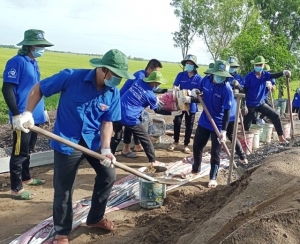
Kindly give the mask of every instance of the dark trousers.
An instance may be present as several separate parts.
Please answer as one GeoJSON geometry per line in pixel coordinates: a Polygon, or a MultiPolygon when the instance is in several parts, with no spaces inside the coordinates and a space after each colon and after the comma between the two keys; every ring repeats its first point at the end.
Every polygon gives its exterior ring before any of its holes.
{"type": "Polygon", "coordinates": [[[201,166],[203,150],[207,143],[210,137],[211,137],[211,144],[212,142],[211,151],[211,157],[210,161],[211,165],[210,176],[211,181],[216,179],[220,163],[220,159],[221,145],[218,140],[217,134],[213,131],[211,131],[199,125],[198,125],[194,139],[193,148],[193,154],[194,162],[192,167],[192,171],[193,173],[197,173],[201,171],[201,166]]]}
{"type": "MultiPolygon", "coordinates": [[[[268,99],[266,99],[265,102],[265,104],[269,105],[268,106],[272,108],[272,104],[270,103],[268,99]]],[[[263,114],[262,114],[260,115],[260,119],[262,119],[266,116],[263,114]]]]}
{"type": "Polygon", "coordinates": [[[175,116],[173,121],[174,125],[174,142],[177,143],[179,142],[180,132],[183,116],[185,116],[185,134],[184,145],[187,146],[190,142],[190,140],[193,128],[195,117],[195,113],[189,113],[189,116],[188,113],[185,111],[183,111],[181,115],[177,116],[175,116]]]}
{"type": "MultiPolygon", "coordinates": [[[[155,161],[155,153],[153,144],[148,134],[148,133],[144,127],[140,122],[139,124],[132,126],[126,126],[131,133],[129,137],[129,133],[125,135],[124,133],[124,138],[123,142],[126,144],[130,144],[131,140],[131,134],[135,135],[139,140],[150,163],[155,161]]],[[[119,122],[114,122],[113,125],[114,133],[115,133],[111,140],[111,144],[110,146],[113,153],[115,153],[116,149],[118,145],[122,139],[122,134],[119,132],[122,130],[122,126],[124,126],[119,122]]]]}
{"type": "Polygon", "coordinates": [[[292,113],[298,113],[300,108],[298,107],[294,107],[293,105],[292,109],[292,113]]]}
{"type": "Polygon", "coordinates": [[[245,116],[244,121],[244,125],[245,131],[248,131],[250,128],[252,120],[253,120],[254,114],[257,111],[263,114],[270,119],[274,126],[277,132],[278,136],[282,136],[283,135],[283,131],[279,115],[274,111],[271,107],[264,103],[264,104],[261,105],[257,107],[248,107],[247,105],[248,110],[248,114],[245,116]]]}
{"type": "Polygon", "coordinates": [[[35,146],[37,138],[37,134],[33,132],[25,133],[19,130],[15,130],[13,133],[13,146],[11,155],[10,160],[10,172],[11,190],[17,192],[23,188],[22,181],[27,181],[31,179],[29,167],[30,163],[30,154],[33,150],[35,146]]]}
{"type": "MultiPolygon", "coordinates": [[[[240,141],[237,138],[235,148],[236,155],[237,154],[241,160],[243,160],[247,157],[246,156],[241,145],[240,141]]],[[[233,138],[234,121],[230,121],[227,128],[227,132],[226,134],[228,138],[230,141],[231,143],[233,138]]]]}
{"type": "Polygon", "coordinates": [[[132,134],[133,134],[134,143],[135,145],[139,145],[140,143],[139,138],[138,140],[137,136],[132,133],[131,129],[126,126],[125,125],[124,134],[124,139],[125,137],[127,138],[131,138],[132,134]]]}
{"type": "MultiPolygon", "coordinates": [[[[73,216],[72,205],[72,196],[74,189],[74,184],[80,162],[85,158],[96,172],[95,182],[91,202],[91,206],[86,223],[89,224],[93,224],[103,219],[107,202],[116,177],[115,168],[109,168],[100,164],[99,160],[84,154],[76,150],[70,155],[63,154],[57,151],[54,151],[54,174],[53,178],[54,192],[53,215],[55,230],[57,235],[67,235],[71,232],[73,216]]],[[[87,147],[86,143],[81,138],[79,145],[87,147]]]]}

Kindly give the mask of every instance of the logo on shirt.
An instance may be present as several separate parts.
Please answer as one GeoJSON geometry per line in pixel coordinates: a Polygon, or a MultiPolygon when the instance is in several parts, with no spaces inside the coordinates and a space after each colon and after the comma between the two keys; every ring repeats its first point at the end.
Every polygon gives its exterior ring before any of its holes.
{"type": "Polygon", "coordinates": [[[99,105],[100,110],[105,111],[107,111],[109,108],[110,107],[105,104],[101,103],[99,105]]]}
{"type": "Polygon", "coordinates": [[[11,78],[16,78],[17,77],[17,73],[15,69],[10,69],[12,70],[8,71],[8,77],[11,78]]]}
{"type": "Polygon", "coordinates": [[[44,37],[43,33],[38,33],[36,37],[38,40],[43,40],[44,38],[44,37]]]}

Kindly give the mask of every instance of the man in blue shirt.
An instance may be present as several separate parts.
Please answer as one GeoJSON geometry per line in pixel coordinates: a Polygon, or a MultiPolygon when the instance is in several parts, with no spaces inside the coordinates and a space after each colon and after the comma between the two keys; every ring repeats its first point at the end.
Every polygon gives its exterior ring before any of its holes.
{"type": "Polygon", "coordinates": [[[16,122],[16,127],[25,132],[29,130],[23,127],[24,123],[34,124],[32,113],[38,102],[44,96],[48,97],[54,94],[61,93],[57,112],[57,116],[54,128],[54,133],[68,140],[97,152],[101,152],[101,155],[107,158],[102,161],[81,153],[68,146],[58,142],[51,140],[51,146],[54,151],[54,180],[53,178],[54,192],[53,217],[56,234],[54,243],[68,243],[68,236],[72,228],[72,194],[77,171],[81,161],[85,158],[93,168],[96,173],[95,183],[92,198],[91,207],[86,222],[88,226],[96,227],[108,230],[115,230],[114,224],[104,216],[107,201],[114,183],[116,175],[113,164],[116,160],[111,152],[110,145],[110,141],[113,130],[112,122],[121,120],[120,101],[119,91],[116,86],[120,84],[122,78],[130,79],[134,77],[128,71],[128,61],[126,55],[117,49],[114,49],[107,52],[102,59],[96,58],[91,59],[90,64],[96,68],[92,70],[88,69],[66,69],[57,74],[43,80],[34,86],[28,98],[26,110],[16,122]]]}
{"type": "MultiPolygon", "coordinates": [[[[29,169],[30,163],[30,154],[33,150],[35,146],[37,138],[37,134],[33,132],[27,133],[17,130],[15,124],[17,120],[25,110],[27,97],[32,87],[40,81],[40,70],[36,58],[41,57],[44,53],[46,47],[54,46],[44,38],[44,32],[41,30],[30,29],[25,31],[24,36],[24,40],[16,45],[22,45],[22,47],[18,52],[18,54],[9,60],[6,65],[3,75],[3,82],[2,93],[9,110],[9,115],[13,130],[13,146],[10,161],[10,170],[11,192],[12,197],[22,200],[30,200],[36,195],[23,188],[23,184],[35,186],[44,184],[46,181],[36,178],[31,178],[29,169]]],[[[47,114],[44,110],[44,101],[42,98],[41,100],[33,111],[33,115],[36,125],[45,123],[47,119],[47,114]]]]}
{"type": "MultiPolygon", "coordinates": [[[[230,85],[226,80],[231,77],[229,70],[229,63],[223,60],[219,60],[214,63],[214,67],[205,72],[212,74],[208,79],[203,79],[200,84],[199,89],[193,89],[191,93],[193,98],[187,99],[187,102],[192,102],[197,101],[197,96],[200,92],[199,91],[203,92],[203,101],[212,117],[222,136],[222,141],[226,142],[226,132],[230,117],[230,111],[232,107],[233,96],[233,92],[230,85]]],[[[210,137],[212,142],[211,151],[211,160],[210,180],[207,187],[214,188],[217,186],[217,175],[220,163],[220,159],[221,145],[218,137],[212,126],[210,121],[205,112],[202,112],[198,122],[198,126],[195,134],[193,148],[193,154],[194,162],[192,166],[192,173],[197,174],[201,172],[201,166],[203,150],[210,137]]]]}
{"type": "Polygon", "coordinates": [[[282,126],[279,115],[269,106],[265,103],[266,95],[272,85],[271,80],[282,77],[283,75],[289,77],[291,76],[291,72],[287,70],[283,70],[282,72],[273,74],[263,70],[265,65],[268,61],[262,56],[258,56],[250,62],[254,65],[254,70],[245,76],[245,84],[244,89],[246,97],[246,104],[248,111],[247,115],[245,116],[244,123],[245,130],[248,131],[250,127],[256,111],[260,112],[269,118],[274,125],[280,142],[287,142],[283,135],[283,131],[282,126]]]}
{"type": "MultiPolygon", "coordinates": [[[[182,89],[191,90],[197,88],[198,90],[202,78],[197,72],[198,65],[197,64],[197,57],[189,54],[185,58],[185,59],[180,62],[185,67],[185,71],[178,74],[173,84],[173,90],[175,91],[184,90],[182,89]]],[[[168,148],[169,151],[173,151],[177,147],[179,143],[180,130],[182,122],[183,116],[185,116],[185,133],[184,146],[183,150],[186,154],[191,152],[188,146],[189,145],[195,119],[195,115],[198,110],[197,103],[191,103],[189,112],[185,111],[180,115],[175,117],[173,123],[174,121],[173,131],[174,129],[174,141],[168,148]]]]}
{"type": "Polygon", "coordinates": [[[297,88],[295,93],[294,96],[292,103],[292,112],[294,113],[298,113],[298,117],[300,121],[300,88],[297,88]]]}
{"type": "Polygon", "coordinates": [[[228,62],[230,65],[229,73],[233,76],[228,79],[228,81],[232,86],[232,82],[235,81],[236,86],[237,85],[236,81],[242,88],[244,85],[244,81],[243,77],[239,74],[238,75],[237,70],[240,66],[236,57],[232,56],[231,55],[228,59],[228,62]]]}
{"type": "MultiPolygon", "coordinates": [[[[162,67],[162,65],[160,61],[156,59],[151,59],[144,70],[140,70],[134,73],[135,79],[129,79],[125,82],[120,90],[120,96],[122,97],[127,90],[137,81],[146,77],[147,78],[152,71],[159,71],[162,67]]],[[[123,149],[122,151],[124,156],[131,157],[137,157],[133,152],[138,152],[143,151],[142,145],[141,144],[137,138],[137,137],[133,135],[134,141],[135,146],[132,153],[129,149],[129,151],[124,148],[123,149]]],[[[129,138],[127,137],[131,137],[131,130],[126,127],[125,126],[124,133],[124,137],[129,138]]]]}

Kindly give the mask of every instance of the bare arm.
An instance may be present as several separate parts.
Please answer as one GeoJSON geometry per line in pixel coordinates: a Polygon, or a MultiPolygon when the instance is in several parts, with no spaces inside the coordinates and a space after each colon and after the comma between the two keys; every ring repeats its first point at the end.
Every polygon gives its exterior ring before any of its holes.
{"type": "Polygon", "coordinates": [[[27,99],[27,101],[26,110],[32,112],[43,96],[40,89],[40,83],[37,83],[31,90],[27,99]]]}
{"type": "Polygon", "coordinates": [[[101,148],[103,149],[107,148],[106,149],[110,148],[110,143],[113,131],[113,123],[111,122],[103,121],[101,125],[100,133],[101,139],[101,148]]]}

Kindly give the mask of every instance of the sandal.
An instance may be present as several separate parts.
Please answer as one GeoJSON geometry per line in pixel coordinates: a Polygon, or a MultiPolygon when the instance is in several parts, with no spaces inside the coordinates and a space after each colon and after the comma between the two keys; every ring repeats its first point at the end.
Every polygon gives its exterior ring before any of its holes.
{"type": "Polygon", "coordinates": [[[103,218],[102,220],[94,224],[87,224],[87,226],[91,227],[95,227],[103,229],[110,231],[112,231],[116,230],[116,226],[114,225],[112,221],[108,220],[107,218],[103,218]]]}
{"type": "Polygon", "coordinates": [[[210,180],[208,184],[208,187],[211,188],[215,188],[218,184],[216,180],[210,180]]]}
{"type": "Polygon", "coordinates": [[[31,182],[26,184],[27,183],[22,182],[25,184],[31,186],[37,186],[45,184],[45,180],[42,180],[38,178],[33,178],[31,182]]]}
{"type": "Polygon", "coordinates": [[[31,192],[27,190],[24,190],[23,192],[18,195],[11,195],[12,198],[16,200],[32,200],[35,196],[36,195],[31,192]]]}
{"type": "Polygon", "coordinates": [[[140,149],[134,149],[131,151],[136,152],[144,152],[144,149],[142,148],[140,149]]]}
{"type": "Polygon", "coordinates": [[[64,238],[54,239],[52,242],[52,244],[68,244],[69,242],[68,243],[68,238],[66,237],[64,238]]]}
{"type": "Polygon", "coordinates": [[[121,155],[128,158],[137,158],[138,157],[135,153],[131,151],[127,153],[124,153],[122,150],[121,155]]]}
{"type": "Polygon", "coordinates": [[[168,148],[169,151],[174,151],[174,150],[178,145],[178,143],[172,143],[168,148]]]}
{"type": "Polygon", "coordinates": [[[190,154],[191,152],[191,150],[187,147],[189,146],[184,146],[183,151],[185,153],[190,154]]]}

